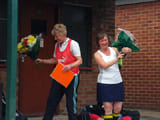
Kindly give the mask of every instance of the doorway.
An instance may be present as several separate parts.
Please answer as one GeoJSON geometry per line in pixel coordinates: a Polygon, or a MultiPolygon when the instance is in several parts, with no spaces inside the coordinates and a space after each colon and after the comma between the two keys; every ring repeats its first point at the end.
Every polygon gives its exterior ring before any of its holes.
{"type": "MultiPolygon", "coordinates": [[[[25,57],[23,62],[21,58],[19,58],[18,71],[19,76],[18,89],[18,108],[23,114],[28,116],[43,115],[45,110],[47,98],[48,98],[50,88],[52,81],[51,77],[49,76],[52,71],[54,67],[54,65],[47,65],[43,64],[39,65],[42,67],[38,68],[37,69],[36,63],[29,58],[30,57],[25,57]]],[[[41,44],[39,55],[40,58],[51,58],[53,55],[54,46],[55,42],[52,35],[51,36],[51,31],[53,26],[56,22],[57,18],[56,19],[57,7],[53,4],[48,4],[42,1],[30,0],[21,0],[19,4],[19,32],[18,36],[19,40],[23,37],[24,37],[30,34],[34,35],[38,35],[39,33],[43,33],[43,41],[41,44]]]]}

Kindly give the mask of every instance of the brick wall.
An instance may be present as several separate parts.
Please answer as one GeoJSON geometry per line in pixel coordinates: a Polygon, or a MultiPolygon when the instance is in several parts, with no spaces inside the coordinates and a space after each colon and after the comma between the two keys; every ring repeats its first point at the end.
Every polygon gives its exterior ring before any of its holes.
{"type": "Polygon", "coordinates": [[[138,45],[141,49],[141,51],[137,53],[131,53],[124,61],[124,65],[122,69],[122,73],[123,79],[124,81],[126,98],[124,106],[126,107],[135,108],[152,109],[156,109],[160,110],[159,105],[160,107],[160,46],[160,6],[160,2],[158,1],[156,2],[152,2],[136,4],[116,6],[116,18],[115,16],[116,29],[121,28],[129,30],[133,33],[137,40],[138,45]]]}

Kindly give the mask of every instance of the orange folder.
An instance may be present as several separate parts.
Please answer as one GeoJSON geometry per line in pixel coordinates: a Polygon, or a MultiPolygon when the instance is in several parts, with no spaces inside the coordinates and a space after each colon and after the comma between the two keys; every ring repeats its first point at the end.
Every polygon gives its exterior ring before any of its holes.
{"type": "Polygon", "coordinates": [[[61,63],[58,63],[56,67],[52,72],[50,75],[50,76],[62,85],[67,88],[70,83],[74,77],[74,73],[70,71],[64,72],[62,71],[64,67],[65,66],[61,63]]]}

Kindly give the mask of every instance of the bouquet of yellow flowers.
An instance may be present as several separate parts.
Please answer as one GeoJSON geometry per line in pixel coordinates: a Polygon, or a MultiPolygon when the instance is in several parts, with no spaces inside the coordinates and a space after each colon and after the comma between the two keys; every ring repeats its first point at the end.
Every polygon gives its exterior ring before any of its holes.
{"type": "Polygon", "coordinates": [[[40,40],[42,36],[41,34],[37,36],[36,37],[32,35],[29,35],[23,38],[20,39],[22,40],[18,43],[17,48],[17,52],[22,56],[22,60],[24,56],[29,56],[32,60],[36,60],[38,57],[40,45],[40,40]]]}

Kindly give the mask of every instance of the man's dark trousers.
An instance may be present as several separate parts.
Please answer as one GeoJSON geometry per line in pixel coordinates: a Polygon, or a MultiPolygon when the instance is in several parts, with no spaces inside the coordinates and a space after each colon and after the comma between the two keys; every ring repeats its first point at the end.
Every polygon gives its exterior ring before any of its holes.
{"type": "Polygon", "coordinates": [[[54,115],[56,111],[56,109],[58,105],[64,94],[66,94],[66,102],[68,114],[69,120],[76,120],[77,118],[77,110],[76,106],[77,98],[77,91],[79,84],[79,74],[76,76],[75,76],[67,88],[66,88],[60,84],[55,80],[53,80],[53,81],[49,95],[47,103],[47,105],[45,113],[43,120],[52,120],[54,115]]]}

